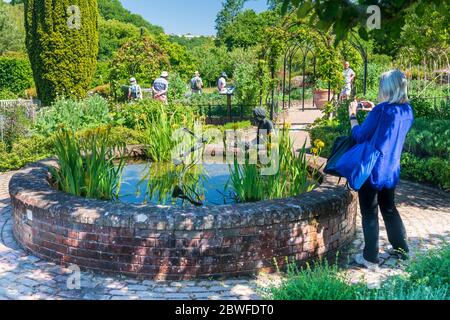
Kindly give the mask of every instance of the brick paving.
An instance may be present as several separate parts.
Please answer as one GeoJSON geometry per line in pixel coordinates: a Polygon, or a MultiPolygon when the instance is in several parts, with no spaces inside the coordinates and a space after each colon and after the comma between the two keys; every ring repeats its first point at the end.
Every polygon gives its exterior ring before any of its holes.
{"type": "MultiPolygon", "coordinates": [[[[113,277],[89,272],[80,272],[80,286],[72,290],[72,276],[74,271],[40,259],[31,255],[20,248],[13,238],[8,187],[8,182],[13,173],[0,174],[0,300],[17,299],[32,300],[43,299],[130,300],[134,299],[169,300],[181,299],[206,300],[260,300],[260,290],[270,283],[277,283],[282,279],[280,275],[262,275],[252,278],[244,278],[224,280],[179,281],[175,282],[142,281],[117,276],[113,277]]],[[[413,252],[416,252],[438,246],[450,240],[450,194],[431,188],[413,183],[402,181],[397,192],[397,204],[405,222],[413,252]]],[[[379,272],[374,272],[360,268],[351,263],[348,266],[347,271],[353,282],[364,280],[372,287],[377,287],[382,279],[402,272],[402,266],[400,262],[383,251],[382,256],[385,260],[379,272]]],[[[288,115],[294,125],[292,133],[299,142],[307,138],[307,132],[299,120],[310,123],[321,113],[316,110],[308,110],[302,113],[294,108],[288,115]]],[[[357,238],[347,253],[352,254],[359,251],[363,246],[362,231],[359,227],[357,238]]],[[[382,228],[381,244],[383,248],[387,245],[387,238],[384,228],[382,228]]],[[[362,225],[359,219],[358,226],[362,225]]]]}

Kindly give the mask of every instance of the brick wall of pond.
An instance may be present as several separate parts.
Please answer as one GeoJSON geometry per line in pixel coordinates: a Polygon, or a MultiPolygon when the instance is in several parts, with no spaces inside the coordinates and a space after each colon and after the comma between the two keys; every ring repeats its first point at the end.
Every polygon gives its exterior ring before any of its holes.
{"type": "Polygon", "coordinates": [[[283,268],[287,258],[303,263],[319,256],[333,257],[336,252],[354,239],[356,222],[356,196],[342,186],[337,186],[334,178],[326,177],[321,187],[309,193],[294,198],[231,206],[220,206],[208,208],[184,208],[125,205],[77,198],[54,190],[48,182],[47,166],[36,164],[16,174],[10,184],[14,223],[14,235],[21,245],[40,257],[66,264],[74,264],[87,269],[142,278],[179,280],[203,277],[226,277],[256,274],[261,271],[270,272],[276,270],[276,263],[283,268]]]}

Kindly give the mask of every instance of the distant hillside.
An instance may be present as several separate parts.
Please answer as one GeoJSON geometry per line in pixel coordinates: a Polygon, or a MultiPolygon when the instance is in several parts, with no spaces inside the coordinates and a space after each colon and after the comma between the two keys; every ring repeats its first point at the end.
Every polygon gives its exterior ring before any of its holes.
{"type": "Polygon", "coordinates": [[[98,5],[100,14],[105,20],[109,20],[113,19],[121,22],[130,23],[138,27],[144,27],[148,29],[152,33],[157,34],[165,32],[162,27],[154,25],[147,21],[140,15],[131,13],[129,10],[125,9],[119,0],[98,0],[98,5]]]}
{"type": "MultiPolygon", "coordinates": [[[[164,31],[162,27],[158,26],[152,24],[146,20],[140,15],[131,13],[129,10],[125,9],[119,0],[98,0],[98,5],[100,14],[105,20],[109,20],[113,19],[122,22],[126,23],[130,23],[138,27],[144,27],[148,29],[151,33],[156,34],[163,33],[164,31]]],[[[9,2],[13,5],[17,4],[21,4],[25,1],[21,0],[12,0],[9,2]]]]}

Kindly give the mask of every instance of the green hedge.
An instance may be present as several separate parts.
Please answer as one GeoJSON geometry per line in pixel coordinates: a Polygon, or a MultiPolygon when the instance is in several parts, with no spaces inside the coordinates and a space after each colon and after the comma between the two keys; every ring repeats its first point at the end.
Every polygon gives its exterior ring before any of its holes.
{"type": "Polygon", "coordinates": [[[28,59],[24,58],[8,57],[0,57],[0,90],[5,89],[17,95],[23,95],[23,91],[33,86],[33,77],[32,73],[31,66],[28,59]]]}
{"type": "Polygon", "coordinates": [[[424,158],[420,158],[414,155],[408,153],[404,153],[401,160],[402,168],[401,175],[402,173],[402,178],[419,182],[428,183],[442,188],[445,190],[450,191],[450,161],[438,157],[424,158]]]}
{"type": "Polygon", "coordinates": [[[2,88],[0,88],[0,100],[14,100],[18,98],[19,96],[16,94],[12,92],[8,89],[2,88]]]}
{"type": "Polygon", "coordinates": [[[17,139],[10,148],[4,143],[0,142],[0,172],[4,172],[19,169],[29,163],[44,159],[52,155],[53,153],[53,142],[52,138],[45,137],[36,135],[31,137],[22,137],[17,139]]]}
{"type": "Polygon", "coordinates": [[[446,95],[444,94],[436,96],[436,100],[432,98],[428,98],[418,97],[411,99],[411,106],[413,107],[416,118],[439,119],[450,119],[450,102],[444,97],[449,95],[449,93],[446,95]]]}
{"type": "Polygon", "coordinates": [[[321,156],[327,158],[330,156],[333,145],[335,140],[339,137],[345,135],[347,131],[338,126],[333,127],[331,126],[317,126],[310,129],[310,133],[311,141],[315,141],[318,139],[324,142],[325,146],[321,152],[321,156]]]}
{"type": "Polygon", "coordinates": [[[408,135],[405,145],[405,151],[406,151],[419,157],[438,157],[450,160],[450,120],[431,120],[423,118],[417,118],[411,130],[408,135]]]}

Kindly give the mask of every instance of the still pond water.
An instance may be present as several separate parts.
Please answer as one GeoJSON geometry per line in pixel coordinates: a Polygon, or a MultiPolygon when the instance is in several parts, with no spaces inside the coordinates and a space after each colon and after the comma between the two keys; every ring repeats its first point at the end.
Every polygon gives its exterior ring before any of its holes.
{"type": "Polygon", "coordinates": [[[153,204],[186,206],[199,205],[204,205],[209,206],[235,203],[235,199],[227,189],[227,185],[230,176],[229,172],[229,168],[227,164],[208,164],[196,165],[189,168],[176,167],[172,164],[166,164],[142,162],[140,163],[130,163],[124,168],[122,182],[119,197],[119,201],[124,203],[139,204],[153,204]],[[174,192],[177,197],[174,198],[174,192]]]}

